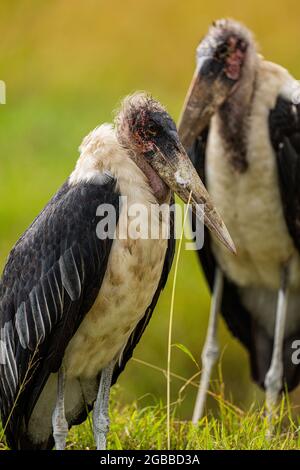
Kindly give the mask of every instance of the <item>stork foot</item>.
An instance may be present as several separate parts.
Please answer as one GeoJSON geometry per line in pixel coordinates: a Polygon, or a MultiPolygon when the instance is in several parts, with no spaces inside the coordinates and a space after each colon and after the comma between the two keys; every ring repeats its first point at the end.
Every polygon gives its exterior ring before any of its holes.
{"type": "Polygon", "coordinates": [[[265,379],[266,399],[266,404],[267,416],[269,428],[267,433],[267,437],[271,437],[273,432],[274,418],[276,418],[276,407],[282,388],[283,370],[280,364],[276,364],[276,368],[271,366],[267,374],[265,379]]]}
{"type": "Polygon", "coordinates": [[[212,300],[207,335],[201,358],[202,359],[203,369],[193,414],[192,422],[196,425],[203,415],[207,392],[208,391],[211,374],[214,365],[219,355],[219,350],[217,338],[217,321],[222,299],[223,289],[223,275],[220,269],[217,267],[215,277],[212,300]]]}
{"type": "Polygon", "coordinates": [[[109,399],[111,382],[114,368],[114,361],[111,361],[106,368],[102,370],[99,388],[97,397],[94,408],[93,415],[93,426],[94,436],[96,444],[97,450],[106,450],[107,434],[109,430],[109,399]]]}
{"type": "Polygon", "coordinates": [[[52,419],[53,427],[53,435],[55,443],[55,446],[56,450],[64,450],[66,446],[66,442],[68,431],[68,424],[66,420],[64,415],[61,415],[57,409],[55,409],[53,415],[52,419]]]}
{"type": "Polygon", "coordinates": [[[219,355],[219,349],[217,341],[213,340],[206,344],[203,350],[201,358],[202,358],[203,369],[200,382],[197,399],[197,407],[195,407],[194,413],[192,421],[195,426],[203,415],[206,398],[209,387],[210,378],[213,367],[216,362],[219,355]]]}
{"type": "Polygon", "coordinates": [[[283,372],[278,363],[278,367],[279,368],[275,369],[271,367],[268,372],[266,376],[265,382],[266,394],[266,403],[267,409],[271,409],[275,407],[278,401],[282,385],[283,372]]]}
{"type": "Polygon", "coordinates": [[[93,428],[95,441],[97,449],[98,450],[106,450],[107,435],[109,430],[110,422],[109,418],[107,415],[101,414],[99,417],[98,423],[94,422],[93,428]]]}
{"type": "Polygon", "coordinates": [[[55,408],[52,415],[53,434],[55,445],[56,450],[64,450],[66,445],[66,440],[68,432],[68,424],[65,416],[64,397],[64,385],[65,379],[63,367],[61,367],[58,373],[58,378],[57,399],[55,408]]]}
{"type": "Polygon", "coordinates": [[[283,347],[287,313],[288,299],[289,265],[282,266],[281,279],[281,283],[278,295],[274,337],[274,342],[271,363],[265,379],[266,399],[266,405],[269,428],[267,435],[269,438],[273,431],[274,423],[274,418],[276,415],[276,407],[283,384],[283,347]]]}

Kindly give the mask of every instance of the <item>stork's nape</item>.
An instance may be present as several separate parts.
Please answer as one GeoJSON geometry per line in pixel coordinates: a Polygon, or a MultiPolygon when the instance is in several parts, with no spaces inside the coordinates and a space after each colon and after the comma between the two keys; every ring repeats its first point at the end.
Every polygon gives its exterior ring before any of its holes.
{"type": "MultiPolygon", "coordinates": [[[[68,428],[85,420],[87,410],[94,408],[93,425],[95,440],[98,449],[105,449],[108,429],[108,403],[111,384],[115,382],[131,356],[147,325],[168,277],[175,250],[172,215],[168,221],[170,238],[140,240],[105,236],[99,234],[97,216],[99,207],[109,205],[118,213],[117,224],[129,219],[128,213],[119,202],[120,196],[126,196],[128,205],[142,203],[149,211],[154,204],[172,203],[174,190],[186,203],[191,196],[193,210],[198,202],[204,206],[204,222],[227,247],[234,251],[234,245],[222,221],[211,202],[207,192],[180,142],[174,122],[160,104],[147,94],[139,93],[125,99],[115,120],[115,127],[103,125],[91,132],[84,140],[75,170],[19,240],[10,254],[0,284],[0,331],[5,333],[7,360],[0,364],[0,407],[8,444],[15,449],[50,449],[55,443],[56,449],[65,449],[68,428]],[[35,367],[31,368],[33,353],[35,367]],[[29,369],[31,377],[25,381],[29,369]]],[[[164,234],[159,217],[155,220],[160,229],[155,233],[164,234]]]]}
{"type": "Polygon", "coordinates": [[[213,237],[206,237],[204,247],[198,254],[212,293],[212,301],[208,333],[202,355],[203,371],[193,421],[197,422],[203,412],[208,383],[218,348],[216,334],[217,310],[222,313],[231,331],[249,351],[252,374],[255,381],[266,390],[266,408],[271,423],[274,406],[281,391],[286,387],[289,391],[299,384],[300,368],[291,361],[293,340],[300,336],[300,304],[299,249],[300,235],[298,227],[299,216],[300,106],[295,97],[299,84],[284,68],[263,59],[259,54],[251,32],[244,26],[232,20],[219,20],[213,24],[208,33],[197,49],[197,62],[196,71],[186,98],[180,120],[179,134],[184,145],[210,193],[236,244],[238,256],[230,261],[213,237]]]}

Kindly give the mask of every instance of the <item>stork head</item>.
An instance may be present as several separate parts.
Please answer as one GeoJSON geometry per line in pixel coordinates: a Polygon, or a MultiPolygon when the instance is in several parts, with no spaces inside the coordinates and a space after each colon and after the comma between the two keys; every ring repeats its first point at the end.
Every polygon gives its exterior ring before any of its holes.
{"type": "Polygon", "coordinates": [[[184,110],[180,119],[179,132],[181,140],[185,148],[189,148],[195,139],[209,122],[210,118],[223,103],[239,86],[245,80],[251,80],[257,57],[255,42],[250,31],[240,23],[229,19],[223,19],[213,23],[204,39],[199,44],[196,54],[196,70],[185,101],[184,110]]]}
{"type": "Polygon", "coordinates": [[[166,191],[173,190],[186,204],[190,200],[193,210],[197,213],[197,205],[202,203],[204,210],[204,223],[220,240],[230,251],[235,252],[235,248],[230,236],[222,220],[211,202],[210,198],[202,182],[187,155],[179,139],[175,123],[161,104],[145,93],[137,93],[126,98],[123,102],[120,110],[116,118],[116,129],[119,142],[128,149],[131,157],[134,161],[145,174],[158,202],[163,202],[166,191]]]}

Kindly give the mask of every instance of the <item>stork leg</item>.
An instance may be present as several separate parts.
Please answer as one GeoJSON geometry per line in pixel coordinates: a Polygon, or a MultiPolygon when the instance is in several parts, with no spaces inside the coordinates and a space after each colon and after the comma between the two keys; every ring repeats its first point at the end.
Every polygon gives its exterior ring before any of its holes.
{"type": "Polygon", "coordinates": [[[65,415],[64,397],[65,379],[65,375],[64,370],[62,365],[58,372],[58,377],[57,398],[55,408],[52,415],[53,434],[55,445],[56,450],[64,450],[66,445],[66,440],[68,432],[68,424],[65,415]]]}
{"type": "Polygon", "coordinates": [[[201,356],[203,369],[202,374],[192,418],[193,424],[197,424],[203,415],[207,392],[209,387],[210,378],[212,369],[218,357],[219,349],[217,338],[217,326],[218,314],[220,310],[223,291],[223,275],[220,269],[218,267],[216,270],[213,291],[208,328],[205,344],[201,356]]]}
{"type": "Polygon", "coordinates": [[[93,422],[94,436],[97,448],[97,450],[106,450],[106,439],[109,428],[109,402],[110,390],[112,378],[114,367],[115,362],[111,361],[106,368],[102,370],[101,375],[100,384],[96,401],[94,406],[93,417],[93,422]]]}
{"type": "Polygon", "coordinates": [[[283,345],[287,311],[288,301],[288,290],[289,270],[287,265],[282,269],[281,278],[281,283],[278,296],[275,325],[274,342],[271,363],[270,367],[265,377],[266,401],[267,414],[270,427],[272,424],[272,419],[275,406],[277,403],[279,394],[283,385],[283,345]]]}

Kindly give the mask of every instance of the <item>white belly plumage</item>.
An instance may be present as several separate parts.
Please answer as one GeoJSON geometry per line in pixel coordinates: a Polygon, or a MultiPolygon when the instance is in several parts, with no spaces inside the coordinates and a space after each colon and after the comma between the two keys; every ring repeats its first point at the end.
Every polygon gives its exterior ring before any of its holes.
{"type": "Polygon", "coordinates": [[[208,189],[216,206],[224,220],[237,248],[237,256],[233,256],[229,253],[216,241],[212,247],[219,262],[229,277],[240,286],[255,285],[262,285],[271,289],[279,289],[280,271],[282,265],[292,258],[293,262],[291,285],[297,288],[300,284],[300,270],[299,257],[288,231],[284,218],[277,179],[275,158],[271,149],[267,147],[267,140],[262,136],[266,143],[266,149],[252,147],[248,154],[249,168],[245,173],[237,174],[232,168],[229,162],[228,157],[222,149],[222,143],[217,141],[221,138],[213,132],[210,141],[214,144],[209,146],[207,156],[207,169],[206,167],[208,189]]]}
{"type": "Polygon", "coordinates": [[[112,360],[118,358],[131,333],[145,313],[153,298],[161,276],[167,245],[167,240],[114,240],[107,269],[100,292],[92,308],[83,321],[69,344],[65,354],[64,363],[67,376],[71,378],[76,377],[90,378],[94,376],[112,360]]]}
{"type": "Polygon", "coordinates": [[[237,173],[232,167],[219,131],[219,123],[217,118],[213,118],[208,143],[206,163],[207,186],[214,202],[224,220],[237,248],[238,256],[233,256],[216,241],[213,247],[216,257],[226,273],[234,282],[241,286],[258,285],[271,289],[278,289],[280,280],[280,272],[282,264],[292,259],[291,288],[300,288],[300,268],[299,255],[289,234],[283,212],[277,173],[276,159],[270,142],[267,118],[268,106],[264,99],[265,90],[259,90],[257,94],[248,131],[248,150],[247,154],[248,168],[244,173],[237,173]]]}
{"type": "Polygon", "coordinates": [[[267,88],[271,86],[266,79],[261,81],[261,88],[257,90],[248,129],[248,149],[247,153],[248,169],[243,173],[238,173],[232,168],[219,131],[219,122],[216,116],[212,120],[206,156],[206,173],[208,190],[234,241],[237,249],[237,256],[233,256],[214,239],[213,244],[213,251],[222,269],[233,282],[239,286],[242,300],[250,312],[267,331],[272,336],[274,332],[274,322],[278,289],[280,284],[281,265],[290,262],[290,299],[288,311],[289,324],[286,330],[286,335],[296,329],[300,322],[300,257],[289,234],[284,217],[278,181],[276,159],[270,142],[267,116],[268,110],[273,107],[278,91],[274,85],[273,103],[267,88]]]}

